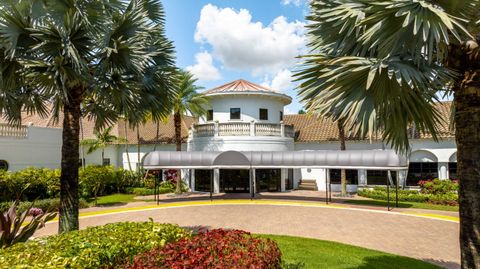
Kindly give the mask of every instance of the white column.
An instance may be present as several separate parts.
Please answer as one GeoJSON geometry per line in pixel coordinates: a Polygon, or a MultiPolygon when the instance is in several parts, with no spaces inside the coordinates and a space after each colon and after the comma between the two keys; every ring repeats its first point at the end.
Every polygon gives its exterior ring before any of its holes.
{"type": "Polygon", "coordinates": [[[218,136],[219,132],[219,123],[220,122],[216,121],[214,123],[214,135],[215,137],[218,136]]]}
{"type": "Polygon", "coordinates": [[[399,187],[405,187],[406,185],[406,181],[408,170],[400,170],[402,171],[398,171],[397,175],[397,179],[399,182],[399,187]]]}
{"type": "Polygon", "coordinates": [[[252,177],[253,185],[252,183],[253,187],[254,193],[256,193],[256,169],[252,168],[252,177]]]}
{"type": "Polygon", "coordinates": [[[220,170],[218,169],[214,169],[214,173],[213,186],[213,193],[219,193],[220,191],[220,170]]]}
{"type": "Polygon", "coordinates": [[[366,186],[368,182],[367,179],[367,170],[360,170],[359,168],[358,173],[358,186],[366,186]]]}
{"type": "Polygon", "coordinates": [[[438,165],[438,171],[439,179],[448,179],[448,163],[444,162],[439,162],[438,165]]]}
{"type": "Polygon", "coordinates": [[[255,122],[252,120],[250,123],[250,136],[255,136],[255,122]]]}
{"type": "Polygon", "coordinates": [[[190,189],[191,191],[195,191],[195,169],[190,169],[191,176],[190,178],[191,180],[190,185],[190,189]]]}
{"type": "Polygon", "coordinates": [[[281,183],[280,190],[281,192],[285,192],[286,191],[285,184],[286,180],[287,172],[285,168],[282,168],[281,170],[280,185],[281,183]]]}
{"type": "Polygon", "coordinates": [[[285,125],[282,121],[280,124],[281,130],[281,137],[285,137],[285,125]]]}

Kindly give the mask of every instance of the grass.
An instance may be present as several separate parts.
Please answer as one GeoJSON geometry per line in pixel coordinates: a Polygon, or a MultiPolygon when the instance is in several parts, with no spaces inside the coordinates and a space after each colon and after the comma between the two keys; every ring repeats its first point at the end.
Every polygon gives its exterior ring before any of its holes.
{"type": "Polygon", "coordinates": [[[294,264],[303,263],[304,269],[315,268],[350,268],[379,269],[384,268],[386,269],[399,268],[438,269],[438,266],[415,259],[363,248],[334,242],[306,238],[274,235],[261,235],[264,237],[274,239],[278,244],[283,254],[283,260],[288,264],[294,264]]]}
{"type": "MultiPolygon", "coordinates": [[[[137,201],[133,198],[137,195],[133,194],[124,194],[118,193],[116,194],[115,194],[104,196],[97,197],[97,205],[100,206],[109,206],[125,204],[129,202],[137,201]]],[[[90,198],[88,201],[90,204],[95,205],[95,203],[94,198],[90,198]]]]}
{"type": "MultiPolygon", "coordinates": [[[[457,212],[459,211],[459,207],[457,206],[441,205],[426,203],[414,202],[407,202],[403,201],[398,203],[399,208],[411,208],[424,209],[435,210],[452,211],[457,212]]],[[[369,205],[387,207],[387,201],[379,200],[375,200],[371,199],[373,200],[349,200],[345,201],[345,203],[361,205],[369,205]]],[[[390,205],[395,208],[395,200],[391,200],[390,205]]]]}

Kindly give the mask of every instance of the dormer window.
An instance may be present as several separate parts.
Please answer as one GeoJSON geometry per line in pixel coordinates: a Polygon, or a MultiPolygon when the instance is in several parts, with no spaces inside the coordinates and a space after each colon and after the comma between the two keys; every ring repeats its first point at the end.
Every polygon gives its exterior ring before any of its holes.
{"type": "Polygon", "coordinates": [[[241,111],[240,108],[230,108],[230,120],[240,120],[241,115],[241,111]]]}
{"type": "Polygon", "coordinates": [[[213,121],[213,110],[209,110],[208,109],[207,114],[206,120],[209,121],[213,121]]]}
{"type": "Polygon", "coordinates": [[[268,120],[268,109],[260,108],[259,111],[259,119],[262,120],[268,120]]]}

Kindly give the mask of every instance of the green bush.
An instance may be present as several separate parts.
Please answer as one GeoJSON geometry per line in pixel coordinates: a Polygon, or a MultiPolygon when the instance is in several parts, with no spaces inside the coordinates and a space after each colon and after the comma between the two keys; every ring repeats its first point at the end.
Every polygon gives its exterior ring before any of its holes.
{"type": "Polygon", "coordinates": [[[421,189],[421,192],[427,194],[439,195],[443,195],[451,193],[457,193],[458,191],[459,185],[458,187],[458,182],[453,180],[446,180],[434,179],[432,180],[425,180],[419,181],[419,185],[421,189]]]}
{"type": "Polygon", "coordinates": [[[130,222],[125,222],[96,227],[91,227],[84,230],[71,232],[39,239],[17,244],[7,249],[0,250],[0,268],[108,268],[128,262],[137,254],[154,248],[161,247],[166,244],[190,235],[176,225],[147,222],[138,223],[130,222]]]}
{"type": "MultiPolygon", "coordinates": [[[[408,202],[424,202],[436,204],[447,205],[451,205],[453,206],[458,205],[458,194],[455,192],[450,192],[443,194],[437,194],[425,193],[414,190],[402,190],[398,189],[398,200],[408,202]]],[[[374,199],[387,201],[387,192],[386,187],[377,186],[373,190],[369,189],[359,189],[357,193],[360,196],[374,199]]],[[[390,188],[390,199],[393,200],[395,199],[396,192],[395,188],[390,188]]]]}
{"type": "MultiPolygon", "coordinates": [[[[53,211],[58,211],[58,210],[60,203],[59,198],[48,198],[50,199],[46,199],[36,200],[34,203],[34,207],[42,209],[44,212],[48,211],[52,212],[53,211]]],[[[32,204],[32,202],[26,201],[22,201],[24,202],[20,202],[17,209],[21,212],[22,212],[28,209],[32,204]]],[[[79,204],[79,208],[85,208],[90,207],[88,203],[85,199],[81,198],[80,197],[79,204]]],[[[4,211],[9,208],[9,206],[13,203],[11,202],[4,202],[0,203],[0,211],[4,211]]]]}
{"type": "Polygon", "coordinates": [[[154,189],[145,188],[141,187],[136,187],[138,188],[127,188],[127,193],[132,194],[136,194],[134,195],[141,196],[154,195],[154,189]]]}

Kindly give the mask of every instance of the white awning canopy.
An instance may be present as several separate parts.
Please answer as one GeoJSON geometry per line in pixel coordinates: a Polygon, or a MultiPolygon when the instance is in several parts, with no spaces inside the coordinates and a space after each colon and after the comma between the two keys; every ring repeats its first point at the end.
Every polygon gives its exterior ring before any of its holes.
{"type": "Polygon", "coordinates": [[[348,169],[383,170],[404,170],[408,169],[408,157],[396,154],[394,150],[348,150],[344,151],[334,150],[321,150],[317,151],[263,151],[241,152],[236,151],[216,152],[204,152],[158,151],[148,153],[142,162],[145,169],[185,169],[189,168],[198,169],[214,169],[218,168],[225,169],[273,168],[315,168],[348,169]]]}

